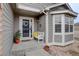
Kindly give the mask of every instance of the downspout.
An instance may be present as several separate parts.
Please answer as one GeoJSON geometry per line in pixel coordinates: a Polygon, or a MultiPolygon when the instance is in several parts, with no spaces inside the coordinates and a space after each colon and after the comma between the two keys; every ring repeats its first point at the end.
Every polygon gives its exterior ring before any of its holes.
{"type": "Polygon", "coordinates": [[[46,20],[45,25],[46,23],[45,27],[46,25],[45,30],[46,28],[45,35],[45,45],[48,45],[48,12],[45,12],[44,10],[42,11],[46,16],[46,20]]]}

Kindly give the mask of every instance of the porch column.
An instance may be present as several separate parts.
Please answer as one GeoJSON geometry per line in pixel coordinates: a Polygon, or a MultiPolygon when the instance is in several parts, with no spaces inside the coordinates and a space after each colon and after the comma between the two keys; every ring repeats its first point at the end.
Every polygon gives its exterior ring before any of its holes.
{"type": "Polygon", "coordinates": [[[45,35],[46,39],[45,37],[46,43],[47,46],[48,44],[48,12],[46,12],[45,16],[46,14],[46,31],[45,35]]]}
{"type": "Polygon", "coordinates": [[[66,43],[64,42],[65,40],[65,16],[66,15],[62,14],[62,44],[66,43]]]}

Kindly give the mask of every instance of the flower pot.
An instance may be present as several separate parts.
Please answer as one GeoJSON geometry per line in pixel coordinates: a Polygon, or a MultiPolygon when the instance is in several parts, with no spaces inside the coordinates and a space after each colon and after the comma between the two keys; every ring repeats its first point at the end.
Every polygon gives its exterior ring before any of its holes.
{"type": "Polygon", "coordinates": [[[49,50],[49,46],[45,45],[47,46],[44,46],[44,50],[48,52],[49,50]]]}
{"type": "Polygon", "coordinates": [[[17,39],[15,40],[16,44],[19,44],[21,42],[19,41],[21,40],[17,39]]]}

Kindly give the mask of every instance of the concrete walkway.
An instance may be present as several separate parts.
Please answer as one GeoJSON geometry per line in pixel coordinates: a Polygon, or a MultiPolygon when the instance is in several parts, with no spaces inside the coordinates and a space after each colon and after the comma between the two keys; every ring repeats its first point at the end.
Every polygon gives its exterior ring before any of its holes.
{"type": "Polygon", "coordinates": [[[41,42],[39,42],[39,45],[37,41],[33,40],[29,41],[23,42],[19,44],[14,44],[12,50],[12,55],[17,56],[49,56],[49,55],[46,51],[42,49],[43,43],[41,42]]]}

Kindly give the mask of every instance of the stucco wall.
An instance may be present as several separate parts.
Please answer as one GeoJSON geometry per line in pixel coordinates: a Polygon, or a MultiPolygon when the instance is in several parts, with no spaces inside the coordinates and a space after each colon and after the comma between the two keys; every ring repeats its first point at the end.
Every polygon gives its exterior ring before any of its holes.
{"type": "Polygon", "coordinates": [[[11,8],[9,4],[4,3],[0,6],[2,6],[2,13],[3,11],[2,18],[3,23],[2,21],[3,29],[3,33],[2,31],[3,35],[2,40],[3,40],[2,45],[3,51],[3,55],[11,55],[10,52],[11,54],[11,50],[13,43],[13,14],[11,8]]]}

